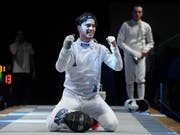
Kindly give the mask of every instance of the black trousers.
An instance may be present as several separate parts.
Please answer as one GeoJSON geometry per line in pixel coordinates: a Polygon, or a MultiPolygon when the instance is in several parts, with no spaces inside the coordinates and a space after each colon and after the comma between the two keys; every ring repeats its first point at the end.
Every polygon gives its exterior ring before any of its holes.
{"type": "Polygon", "coordinates": [[[12,104],[15,105],[26,105],[30,104],[31,95],[32,89],[32,75],[28,73],[15,73],[14,72],[13,77],[12,83],[13,81],[12,88],[12,104]]]}

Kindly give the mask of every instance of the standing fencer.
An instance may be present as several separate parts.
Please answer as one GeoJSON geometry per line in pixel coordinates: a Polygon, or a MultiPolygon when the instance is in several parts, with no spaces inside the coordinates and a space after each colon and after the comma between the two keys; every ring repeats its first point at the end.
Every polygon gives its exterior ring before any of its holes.
{"type": "Polygon", "coordinates": [[[65,113],[61,110],[73,111],[79,110],[86,113],[94,119],[98,121],[105,131],[115,131],[118,124],[118,120],[115,114],[108,104],[105,102],[99,94],[101,75],[101,67],[103,62],[112,69],[116,71],[122,70],[123,66],[121,55],[118,47],[116,44],[115,37],[109,35],[106,39],[110,46],[111,51],[103,45],[98,43],[94,40],[94,36],[96,31],[97,23],[96,17],[91,13],[85,13],[76,18],[76,23],[79,34],[79,38],[75,41],[75,36],[71,35],[66,36],[61,50],[55,66],[58,72],[65,72],[65,76],[64,89],[63,94],[61,99],[47,118],[47,122],[49,131],[59,131],[61,127],[59,123],[55,122],[55,117],[59,114],[65,113]],[[58,113],[59,111],[63,112],[58,113]]]}
{"type": "Polygon", "coordinates": [[[143,13],[143,9],[141,5],[134,5],[132,11],[132,19],[129,20],[124,22],[119,30],[117,39],[117,43],[119,47],[123,50],[124,55],[125,73],[125,77],[126,85],[127,95],[129,99],[134,99],[134,82],[138,83],[137,84],[137,90],[138,98],[143,99],[144,99],[145,95],[145,83],[146,63],[146,56],[154,44],[151,28],[149,24],[142,20],[143,13]]]}

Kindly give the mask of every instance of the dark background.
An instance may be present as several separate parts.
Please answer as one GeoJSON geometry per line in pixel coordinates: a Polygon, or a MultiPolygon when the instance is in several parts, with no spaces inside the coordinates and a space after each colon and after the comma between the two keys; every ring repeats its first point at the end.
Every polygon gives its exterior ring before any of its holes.
{"type": "MultiPolygon", "coordinates": [[[[9,45],[13,40],[14,32],[20,27],[25,29],[26,36],[27,40],[31,42],[35,51],[36,68],[37,68],[36,78],[34,81],[31,97],[31,104],[56,104],[60,99],[63,89],[64,73],[58,73],[55,69],[55,64],[65,36],[74,33],[78,36],[74,21],[77,16],[84,12],[89,11],[94,13],[98,20],[99,25],[95,37],[98,41],[108,47],[105,39],[107,35],[112,35],[116,37],[122,22],[130,18],[130,8],[136,1],[131,0],[127,1],[110,0],[98,1],[93,0],[91,1],[67,1],[63,2],[61,1],[57,2],[49,1],[43,2],[23,1],[2,3],[0,10],[0,34],[1,38],[0,43],[0,64],[8,66],[8,72],[11,72],[12,62],[11,56],[9,50],[9,45]]],[[[173,81],[170,88],[168,83],[172,81],[168,75],[169,64],[180,55],[180,38],[179,34],[180,30],[180,4],[176,1],[166,1],[168,2],[158,1],[154,2],[150,1],[140,1],[140,3],[144,8],[144,14],[143,19],[151,25],[155,44],[154,48],[148,57],[147,72],[146,99],[153,105],[159,105],[159,86],[162,82],[165,93],[171,93],[171,97],[176,97],[175,101],[166,94],[164,95],[167,103],[173,101],[170,106],[176,111],[179,111],[179,105],[177,104],[180,100],[178,77],[177,75],[173,81]],[[173,87],[173,93],[169,89],[173,87]]],[[[107,102],[111,105],[122,105],[127,97],[126,97],[124,77],[124,69],[120,72],[115,72],[103,65],[102,80],[103,87],[107,94],[107,102]]],[[[174,74],[178,73],[173,68],[174,74]]]]}

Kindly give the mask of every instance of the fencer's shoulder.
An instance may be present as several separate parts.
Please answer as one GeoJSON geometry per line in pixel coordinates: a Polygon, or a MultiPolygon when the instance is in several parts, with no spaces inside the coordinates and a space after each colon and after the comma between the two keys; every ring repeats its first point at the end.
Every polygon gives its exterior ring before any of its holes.
{"type": "Polygon", "coordinates": [[[141,24],[146,27],[150,27],[149,28],[151,27],[149,23],[145,21],[141,21],[141,24]]]}
{"type": "Polygon", "coordinates": [[[32,43],[26,41],[26,43],[25,41],[23,45],[25,49],[26,48],[29,50],[33,50],[33,48],[32,43]]]}
{"type": "Polygon", "coordinates": [[[127,20],[123,22],[123,24],[127,24],[131,22],[131,20],[127,20]]]}
{"type": "Polygon", "coordinates": [[[106,46],[100,43],[94,43],[94,46],[98,48],[102,49],[106,48],[104,47],[106,46]]]}
{"type": "Polygon", "coordinates": [[[97,48],[98,46],[98,48],[102,46],[101,42],[100,44],[96,39],[94,39],[90,41],[90,45],[96,47],[97,48]]]}
{"type": "Polygon", "coordinates": [[[126,20],[128,21],[124,21],[122,24],[122,26],[128,26],[130,22],[130,20],[126,20]]]}
{"type": "Polygon", "coordinates": [[[121,26],[121,29],[125,29],[130,27],[132,24],[131,25],[131,20],[126,20],[128,21],[124,21],[121,26]]]}
{"type": "Polygon", "coordinates": [[[104,45],[100,43],[94,42],[93,44],[96,46],[100,47],[104,45]]]}
{"type": "Polygon", "coordinates": [[[77,45],[78,47],[81,41],[78,39],[74,41],[71,46],[73,46],[74,49],[75,47],[76,49],[77,45]]]}
{"type": "Polygon", "coordinates": [[[92,47],[93,49],[94,47],[94,50],[102,52],[106,52],[107,48],[104,44],[98,43],[94,43],[92,47]]]}

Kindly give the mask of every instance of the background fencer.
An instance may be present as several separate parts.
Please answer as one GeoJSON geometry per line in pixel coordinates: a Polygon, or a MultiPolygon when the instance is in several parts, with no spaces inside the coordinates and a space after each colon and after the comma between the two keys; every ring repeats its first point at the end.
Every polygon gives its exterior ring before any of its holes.
{"type": "Polygon", "coordinates": [[[118,34],[117,39],[117,43],[119,47],[123,50],[124,56],[125,76],[126,85],[127,95],[129,99],[134,99],[134,82],[138,83],[137,84],[137,94],[139,99],[144,99],[145,95],[145,83],[146,63],[146,57],[148,53],[153,47],[154,43],[153,39],[152,32],[150,25],[146,22],[142,20],[143,13],[143,9],[141,5],[134,5],[132,9],[132,19],[129,20],[124,22],[120,28],[118,34]]]}

